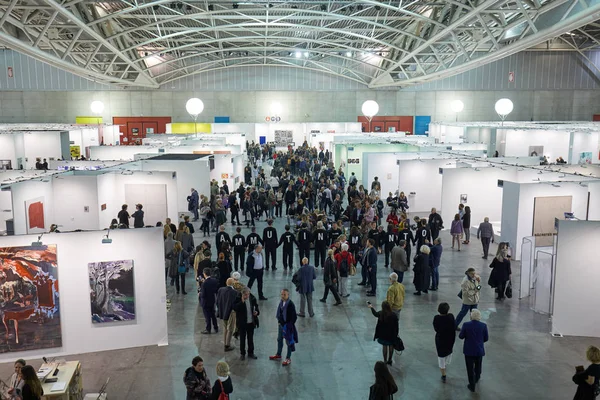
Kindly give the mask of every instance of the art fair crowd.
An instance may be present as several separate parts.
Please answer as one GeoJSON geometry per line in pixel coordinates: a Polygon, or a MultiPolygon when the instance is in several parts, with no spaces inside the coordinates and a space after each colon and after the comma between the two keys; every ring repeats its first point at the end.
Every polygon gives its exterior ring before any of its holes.
{"type": "MultiPolygon", "coordinates": [[[[192,269],[199,289],[199,300],[206,322],[202,335],[223,332],[224,352],[233,352],[232,337],[239,339],[240,359],[257,359],[254,346],[254,331],[259,327],[260,301],[267,300],[263,292],[264,271],[277,271],[281,265],[291,276],[290,285],[281,289],[279,303],[274,313],[278,328],[277,352],[268,358],[289,367],[298,342],[297,318],[313,318],[313,296],[318,269],[322,271],[324,292],[318,301],[326,302],[331,292],[338,307],[350,293],[348,278],[357,274],[368,298],[378,294],[377,273],[385,273],[390,277],[385,299],[378,310],[368,301],[368,306],[376,320],[374,339],[382,346],[383,359],[374,365],[375,382],[363,395],[370,400],[391,399],[398,388],[388,366],[392,365],[394,352],[405,349],[400,335],[399,324],[405,296],[404,277],[412,266],[415,297],[438,290],[440,261],[443,250],[440,232],[446,225],[434,208],[428,218],[408,217],[409,201],[403,192],[383,194],[377,176],[368,188],[360,185],[353,173],[347,178],[341,168],[335,169],[329,152],[303,144],[300,148],[276,152],[272,146],[247,143],[248,164],[238,188],[230,189],[226,183],[211,182],[210,193],[200,194],[193,188],[188,198],[189,214],[176,226],[168,219],[164,225],[165,245],[165,277],[178,293],[186,294],[186,276],[192,269]],[[194,221],[201,222],[200,229],[205,239],[198,247],[193,243],[194,221]],[[283,232],[278,232],[272,223],[278,217],[287,221],[283,232]],[[291,299],[291,289],[300,294],[299,309],[291,299]],[[236,227],[232,237],[224,230],[226,223],[236,227]],[[267,223],[258,233],[255,224],[261,220],[267,223]],[[281,246],[283,258],[278,264],[277,251],[281,246]],[[250,232],[246,235],[241,231],[244,225],[250,232]],[[256,297],[251,290],[256,283],[257,288],[256,297]],[[379,254],[385,263],[381,269],[379,254]],[[299,258],[299,268],[293,268],[299,258]]],[[[474,268],[468,268],[462,279],[458,295],[462,300],[462,306],[455,318],[447,302],[440,303],[433,321],[441,382],[446,382],[457,334],[462,341],[469,390],[474,393],[482,372],[482,363],[489,334],[478,307],[482,285],[481,279],[474,268]]],[[[188,399],[225,399],[234,390],[227,363],[219,360],[216,371],[217,380],[211,385],[201,357],[197,355],[183,376],[188,399]]],[[[500,243],[490,265],[492,269],[488,283],[496,291],[498,302],[512,296],[510,250],[508,243],[500,243]]],[[[593,399],[600,393],[600,350],[591,346],[586,354],[591,366],[577,372],[573,379],[578,386],[576,400],[593,399]]],[[[470,244],[471,208],[461,204],[449,225],[453,250],[461,251],[461,246],[470,244]]],[[[478,225],[477,238],[481,241],[483,258],[488,259],[490,243],[494,241],[493,228],[487,217],[478,225]]]]}

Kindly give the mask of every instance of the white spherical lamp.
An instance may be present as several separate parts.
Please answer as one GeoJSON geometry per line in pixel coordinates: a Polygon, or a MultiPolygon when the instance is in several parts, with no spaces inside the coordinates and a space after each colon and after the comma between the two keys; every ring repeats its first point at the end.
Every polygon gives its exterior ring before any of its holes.
{"type": "Polygon", "coordinates": [[[277,102],[273,102],[271,105],[270,110],[273,116],[280,116],[283,110],[283,107],[281,103],[277,102]]]}
{"type": "Polygon", "coordinates": [[[495,103],[495,110],[502,120],[504,120],[508,114],[510,114],[513,110],[513,103],[510,99],[506,98],[502,98],[495,103]]]}
{"type": "Polygon", "coordinates": [[[95,114],[101,114],[104,110],[104,105],[102,101],[100,101],[96,100],[91,103],[90,106],[91,111],[95,114]]]}
{"type": "Polygon", "coordinates": [[[192,117],[197,118],[198,115],[203,112],[204,106],[203,101],[198,98],[190,98],[186,103],[186,110],[192,117]]]}
{"type": "Polygon", "coordinates": [[[372,100],[366,100],[362,105],[362,112],[364,116],[370,119],[371,118],[377,114],[379,110],[379,106],[378,103],[372,100]]]}
{"type": "Polygon", "coordinates": [[[453,100],[450,106],[453,112],[458,113],[462,112],[464,108],[464,103],[460,100],[453,100]]]}

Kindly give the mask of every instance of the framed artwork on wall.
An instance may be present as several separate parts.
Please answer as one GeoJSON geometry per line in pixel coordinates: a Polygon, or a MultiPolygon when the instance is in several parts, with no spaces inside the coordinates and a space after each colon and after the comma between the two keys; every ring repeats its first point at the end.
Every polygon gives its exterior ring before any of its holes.
{"type": "Polygon", "coordinates": [[[0,341],[0,353],[11,352],[19,352],[38,349],[62,347],[62,341],[58,277],[57,252],[57,245],[44,245],[40,246],[7,247],[0,248],[0,292],[3,298],[0,304],[0,311],[5,333],[0,341]]]}
{"type": "Polygon", "coordinates": [[[45,197],[39,197],[29,200],[25,201],[26,227],[27,234],[31,234],[40,233],[46,232],[45,223],[45,197]]]}
{"type": "Polygon", "coordinates": [[[535,238],[535,247],[553,246],[554,242],[554,237],[557,233],[555,223],[556,219],[565,220],[565,213],[570,213],[572,210],[572,196],[552,196],[548,197],[534,197],[533,225],[533,231],[532,233],[535,238]]]}
{"type": "Polygon", "coordinates": [[[126,321],[135,320],[135,304],[133,260],[117,260],[119,261],[100,262],[88,263],[88,269],[90,288],[91,316],[93,323],[100,323],[126,321]]]}
{"type": "Polygon", "coordinates": [[[461,194],[460,197],[460,204],[466,204],[467,202],[468,197],[467,194],[461,194]]]}

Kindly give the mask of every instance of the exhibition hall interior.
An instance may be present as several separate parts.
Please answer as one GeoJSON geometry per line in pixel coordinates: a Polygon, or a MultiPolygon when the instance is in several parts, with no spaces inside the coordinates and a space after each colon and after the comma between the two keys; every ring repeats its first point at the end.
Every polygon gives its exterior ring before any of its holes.
{"type": "Polygon", "coordinates": [[[594,400],[600,393],[600,313],[596,304],[600,282],[596,249],[600,239],[600,0],[299,0],[201,1],[193,0],[0,0],[0,400],[256,400],[503,399],[594,400]]]}

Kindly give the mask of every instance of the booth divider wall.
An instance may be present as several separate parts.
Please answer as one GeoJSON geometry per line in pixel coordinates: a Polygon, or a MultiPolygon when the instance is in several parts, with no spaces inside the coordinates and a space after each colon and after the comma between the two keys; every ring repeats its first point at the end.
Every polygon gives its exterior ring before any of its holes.
{"type": "MultiPolygon", "coordinates": [[[[106,235],[106,231],[48,234],[43,237],[44,244],[55,244],[57,248],[58,282],[62,339],[62,347],[0,354],[0,362],[14,362],[16,358],[35,359],[144,346],[168,344],[167,317],[165,301],[164,268],[164,252],[162,228],[115,230],[110,232],[110,236],[113,240],[112,244],[102,244],[102,237],[106,235]],[[88,262],[133,260],[134,268],[135,312],[135,320],[126,322],[93,324],[91,316],[90,289],[88,270],[88,262]]],[[[24,236],[0,236],[0,247],[29,246],[38,239],[34,234],[24,236]]]]}
{"type": "Polygon", "coordinates": [[[600,337],[600,313],[598,313],[596,299],[598,295],[598,282],[600,282],[600,268],[593,260],[597,259],[598,238],[600,234],[600,221],[559,221],[555,270],[553,281],[553,300],[552,333],[556,334],[573,336],[600,337]]]}
{"type": "Polygon", "coordinates": [[[457,163],[455,160],[442,159],[438,160],[403,160],[399,161],[399,165],[391,165],[387,168],[395,168],[398,172],[398,186],[399,190],[404,192],[408,199],[409,209],[411,213],[421,213],[423,217],[427,218],[432,207],[439,209],[442,207],[442,176],[439,172],[439,168],[450,168],[457,163]],[[413,196],[411,192],[417,193],[413,196]]]}
{"type": "Polygon", "coordinates": [[[154,154],[158,154],[159,150],[157,146],[94,146],[90,147],[90,160],[116,160],[131,161],[135,160],[135,155],[139,153],[154,154]]]}
{"type": "Polygon", "coordinates": [[[98,193],[97,176],[78,176],[64,174],[52,176],[52,183],[54,200],[54,218],[51,223],[55,223],[60,224],[59,230],[64,231],[73,231],[77,229],[88,230],[95,230],[99,229],[99,216],[98,193]]]}
{"type": "MultiPolygon", "coordinates": [[[[590,220],[596,220],[596,221],[600,220],[600,182],[589,182],[588,185],[589,201],[587,213],[587,219],[590,220]]],[[[578,218],[583,219],[582,216],[578,218]]]]}
{"type": "Polygon", "coordinates": [[[50,226],[54,220],[54,195],[53,190],[52,177],[48,176],[37,180],[31,180],[13,184],[10,189],[12,194],[13,215],[15,235],[22,235],[27,234],[27,225],[26,202],[34,200],[41,200],[43,203],[43,216],[44,226],[43,231],[48,231],[50,226]]]}

